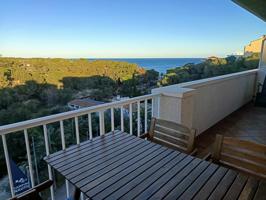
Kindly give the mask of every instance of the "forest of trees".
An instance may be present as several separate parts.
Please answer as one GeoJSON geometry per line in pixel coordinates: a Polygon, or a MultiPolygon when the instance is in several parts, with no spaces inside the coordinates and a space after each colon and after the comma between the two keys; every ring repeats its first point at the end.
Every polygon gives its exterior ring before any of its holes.
{"type": "Polygon", "coordinates": [[[73,99],[88,96],[96,100],[107,102],[113,97],[117,95],[133,97],[145,94],[149,92],[150,88],[155,87],[157,83],[159,73],[152,70],[146,71],[135,64],[123,62],[116,62],[104,60],[94,61],[89,61],[85,59],[70,60],[66,59],[52,59],[36,58],[32,59],[14,58],[0,58],[0,125],[7,124],[61,112],[68,110],[66,103],[73,99]]]}
{"type": "Polygon", "coordinates": [[[167,72],[160,81],[159,85],[163,85],[161,86],[176,84],[184,82],[196,80],[206,78],[222,75],[253,69],[257,68],[259,63],[259,53],[255,53],[247,57],[240,56],[240,57],[233,56],[229,56],[225,58],[211,57],[208,58],[202,62],[198,64],[189,63],[181,67],[177,67],[172,69],[167,70],[167,72]]]}

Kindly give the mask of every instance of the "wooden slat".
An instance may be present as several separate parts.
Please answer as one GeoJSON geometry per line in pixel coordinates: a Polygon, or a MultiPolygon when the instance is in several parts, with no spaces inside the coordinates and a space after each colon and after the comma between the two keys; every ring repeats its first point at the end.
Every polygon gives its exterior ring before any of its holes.
{"type": "Polygon", "coordinates": [[[156,118],[152,118],[151,120],[149,132],[149,138],[152,139],[154,135],[154,131],[153,133],[156,121],[156,118]]]}
{"type": "Polygon", "coordinates": [[[239,197],[239,200],[252,200],[257,190],[259,182],[257,179],[250,177],[247,182],[241,193],[239,197]]]}
{"type": "Polygon", "coordinates": [[[83,184],[84,180],[83,179],[81,184],[81,182],[77,183],[77,185],[83,185],[82,190],[87,192],[88,193],[92,196],[105,189],[106,188],[110,187],[114,184],[115,184],[117,180],[131,172],[131,171],[142,165],[144,165],[147,161],[146,157],[150,154],[151,156],[148,161],[152,162],[151,163],[155,162],[157,156],[163,155],[165,152],[165,150],[157,146],[154,146],[142,154],[131,156],[133,157],[127,157],[127,160],[122,161],[122,164],[112,167],[114,168],[105,167],[107,168],[98,172],[92,176],[88,177],[86,180],[87,183],[85,185],[83,184]],[[140,166],[135,163],[137,162],[140,166]],[[105,169],[109,169],[108,171],[105,169]],[[94,178],[97,177],[97,179],[94,178]]]}
{"type": "Polygon", "coordinates": [[[228,145],[235,146],[239,148],[250,149],[248,150],[260,152],[266,154],[266,145],[258,144],[260,143],[255,143],[250,141],[244,140],[240,140],[236,138],[228,137],[224,137],[223,143],[228,145]]]}
{"type": "Polygon", "coordinates": [[[265,196],[266,192],[266,182],[265,180],[261,180],[258,187],[257,191],[255,195],[254,200],[261,200],[266,199],[266,194],[265,196]]]}
{"type": "Polygon", "coordinates": [[[222,153],[221,156],[220,160],[219,162],[240,170],[251,174],[266,178],[266,166],[260,164],[246,159],[233,156],[229,154],[222,153]]]}
{"type": "Polygon", "coordinates": [[[177,199],[181,200],[188,200],[193,198],[197,193],[204,185],[217,169],[218,167],[218,165],[212,164],[210,165],[209,165],[207,169],[191,184],[189,188],[187,188],[185,192],[177,199]]]}
{"type": "Polygon", "coordinates": [[[167,147],[174,149],[179,150],[186,152],[187,148],[183,147],[184,146],[177,145],[173,143],[169,142],[165,140],[163,140],[157,137],[153,137],[152,141],[158,144],[160,144],[167,147]]]}
{"type": "Polygon", "coordinates": [[[192,170],[193,171],[201,162],[201,160],[196,158],[191,162],[188,164],[190,165],[188,165],[174,176],[172,176],[171,180],[170,180],[153,194],[150,198],[151,199],[162,199],[176,186],[186,177],[188,177],[192,170]]]}
{"type": "Polygon", "coordinates": [[[103,142],[103,144],[98,146],[94,148],[92,148],[91,152],[88,148],[87,152],[86,149],[84,149],[79,152],[76,152],[74,155],[76,156],[68,156],[64,157],[57,162],[53,162],[52,165],[58,169],[62,168],[65,169],[69,167],[69,165],[73,165],[74,163],[72,162],[77,161],[78,163],[80,159],[89,155],[92,157],[96,155],[98,155],[107,151],[114,148],[119,148],[119,145],[125,143],[133,143],[132,139],[130,137],[126,137],[122,139],[118,139],[108,143],[107,142],[105,146],[103,142]]]}
{"type": "MultiPolygon", "coordinates": [[[[133,171],[130,175],[131,178],[125,177],[117,183],[116,183],[115,187],[117,190],[110,195],[107,196],[106,199],[120,199],[123,195],[128,194],[130,193],[128,192],[132,192],[134,193],[135,189],[134,191],[133,189],[140,184],[148,177],[153,176],[159,171],[162,171],[159,169],[164,169],[168,167],[168,163],[169,165],[175,159],[177,159],[177,163],[181,158],[182,160],[182,154],[181,156],[176,154],[177,153],[171,153],[163,159],[158,162],[154,165],[150,167],[145,171],[144,171],[140,169],[133,171]]],[[[132,194],[129,195],[130,199],[132,199],[136,195],[132,194]]],[[[128,197],[124,197],[123,199],[128,199],[128,197]]],[[[99,196],[101,195],[100,193],[99,196]]]]}
{"type": "Polygon", "coordinates": [[[184,133],[179,130],[174,130],[167,127],[160,126],[159,124],[156,124],[155,128],[153,129],[158,131],[161,132],[166,133],[170,136],[174,137],[174,138],[176,137],[184,139],[188,139],[190,135],[186,132],[184,133]]]}
{"type": "MultiPolygon", "coordinates": [[[[75,150],[73,151],[69,151],[63,152],[59,155],[48,160],[49,164],[53,164],[54,165],[59,164],[59,163],[73,158],[78,155],[82,156],[80,155],[85,152],[85,153],[89,151],[90,152],[95,152],[105,144],[113,145],[115,142],[113,141],[127,140],[129,139],[128,135],[126,135],[121,132],[120,134],[116,134],[111,137],[104,138],[101,140],[94,142],[90,143],[87,145],[81,146],[83,143],[75,145],[75,150]]],[[[98,136],[101,137],[103,136],[98,136]]]]}
{"type": "Polygon", "coordinates": [[[212,176],[208,181],[201,189],[193,199],[195,200],[199,200],[208,199],[208,198],[212,192],[216,187],[219,183],[220,181],[224,176],[228,170],[229,169],[227,169],[223,167],[219,167],[219,168],[212,176]]]}
{"type": "Polygon", "coordinates": [[[249,177],[242,175],[244,174],[238,174],[237,178],[235,180],[228,191],[227,192],[224,198],[224,200],[231,200],[238,199],[238,197],[240,194],[242,190],[245,185],[248,178],[249,177]]]}
{"type": "Polygon", "coordinates": [[[115,183],[111,188],[107,189],[95,196],[96,198],[100,198],[104,197],[107,199],[117,199],[129,191],[130,191],[130,188],[134,188],[139,182],[140,184],[140,179],[143,180],[148,176],[147,174],[152,175],[150,174],[154,173],[161,168],[165,166],[166,167],[169,162],[177,156],[177,154],[173,152],[164,157],[164,158],[158,161],[153,165],[150,165],[150,167],[146,167],[139,168],[133,171],[127,176],[115,183]],[[145,168],[149,170],[144,171],[143,169],[145,168]]]}
{"type": "Polygon", "coordinates": [[[79,145],[74,145],[64,150],[61,150],[50,155],[44,158],[44,160],[50,164],[52,164],[54,160],[55,161],[56,161],[61,158],[66,156],[71,155],[76,152],[83,149],[87,149],[92,144],[96,146],[99,144],[103,143],[118,137],[123,137],[124,135],[121,131],[117,131],[113,133],[106,134],[106,137],[102,136],[94,138],[91,140],[90,140],[83,142],[78,146],[79,145]],[[80,148],[77,148],[78,147],[80,148]]]}
{"type": "Polygon", "coordinates": [[[198,166],[190,173],[188,177],[187,177],[183,180],[168,194],[166,196],[164,199],[167,200],[177,199],[196,179],[200,176],[210,164],[209,162],[204,161],[202,162],[201,162],[199,166],[198,166]]]}
{"type": "Polygon", "coordinates": [[[126,163],[132,159],[132,160],[141,159],[145,157],[143,156],[147,156],[147,152],[151,152],[151,150],[149,149],[155,150],[159,148],[151,144],[147,144],[145,145],[141,144],[141,146],[139,145],[116,157],[118,157],[118,158],[106,160],[107,161],[103,160],[104,161],[98,160],[101,162],[92,163],[85,168],[82,168],[82,173],[81,173],[73,178],[70,177],[73,183],[77,183],[81,181],[83,182],[86,177],[90,176],[90,177],[85,180],[89,181],[89,178],[91,179],[104,174],[117,167],[121,165],[128,164],[126,163]],[[85,178],[84,174],[87,174],[85,178]],[[141,151],[146,151],[144,152],[141,151]]]}
{"type": "MultiPolygon", "coordinates": [[[[109,195],[132,179],[137,176],[145,170],[153,166],[157,163],[161,165],[161,160],[167,161],[168,159],[172,159],[175,154],[173,152],[163,148],[159,150],[163,152],[155,152],[158,155],[154,156],[154,153],[151,156],[151,158],[147,157],[146,159],[142,159],[141,162],[138,162],[133,165],[125,167],[125,166],[118,168],[116,171],[112,170],[108,176],[111,180],[111,181],[107,181],[102,183],[101,185],[102,191],[94,196],[92,193],[95,193],[95,190],[88,191],[93,185],[91,184],[87,185],[83,188],[80,188],[85,191],[87,190],[86,194],[94,198],[99,199],[109,196],[109,195]],[[115,185],[111,182],[115,180],[115,185]],[[123,177],[127,176],[127,178],[123,177]],[[168,156],[171,155],[170,157],[168,156]]],[[[98,184],[98,181],[93,183],[94,184],[98,184]]]]}
{"type": "MultiPolygon", "coordinates": [[[[193,157],[189,156],[187,156],[179,162],[177,163],[173,163],[174,166],[164,174],[163,175],[158,177],[153,175],[149,177],[140,184],[135,187],[120,199],[129,199],[132,194],[132,198],[133,197],[132,193],[134,194],[138,194],[138,196],[134,198],[135,200],[140,199],[138,200],[146,199],[150,198],[157,190],[159,188],[160,188],[166,184],[167,184],[168,181],[171,180],[173,176],[174,176],[187,166],[193,159],[193,157]]],[[[183,155],[185,154],[180,154],[183,155]]]]}
{"type": "Polygon", "coordinates": [[[182,151],[186,153],[190,153],[194,150],[195,131],[177,123],[160,119],[152,118],[151,127],[149,133],[149,139],[153,142],[166,146],[173,149],[182,151]]]}
{"type": "Polygon", "coordinates": [[[221,152],[222,145],[223,139],[223,135],[216,135],[216,137],[213,147],[214,145],[214,151],[213,149],[212,157],[216,162],[219,161],[221,152]]]}
{"type": "Polygon", "coordinates": [[[245,158],[245,159],[253,161],[261,164],[265,166],[266,168],[266,151],[265,154],[259,154],[253,151],[250,151],[246,149],[241,149],[236,146],[231,146],[223,145],[223,147],[222,151],[228,154],[232,155],[236,157],[245,158]]]}
{"type": "Polygon", "coordinates": [[[155,129],[154,132],[154,137],[160,138],[160,139],[168,141],[174,144],[182,145],[183,146],[187,146],[188,142],[189,141],[178,137],[174,137],[170,135],[169,136],[167,132],[163,133],[165,132],[161,132],[155,129]]]}
{"type": "Polygon", "coordinates": [[[126,165],[122,165],[118,168],[114,169],[107,174],[103,175],[98,179],[89,183],[90,184],[83,188],[83,190],[88,192],[86,193],[91,195],[89,196],[94,196],[115,184],[118,181],[125,176],[129,174],[136,169],[140,167],[142,168],[155,164],[162,155],[168,155],[166,151],[166,149],[161,148],[157,148],[158,146],[157,145],[154,147],[158,149],[155,149],[151,148],[147,151],[143,153],[146,157],[142,157],[142,155],[140,155],[134,159],[131,159],[126,165]],[[151,156],[147,159],[146,152],[151,156]]]}
{"type": "Polygon", "coordinates": [[[231,170],[229,170],[218,185],[212,193],[210,197],[207,199],[212,200],[218,200],[223,198],[225,194],[232,184],[235,179],[237,175],[237,173],[235,171],[231,170]]]}
{"type": "Polygon", "coordinates": [[[184,134],[186,133],[190,134],[190,130],[186,127],[182,125],[172,122],[161,119],[157,119],[156,121],[156,125],[157,124],[163,127],[174,130],[179,130],[184,134]]]}
{"type": "Polygon", "coordinates": [[[83,162],[78,161],[78,162],[75,167],[71,167],[70,169],[63,171],[60,172],[69,179],[72,179],[73,182],[78,179],[83,177],[83,173],[94,168],[99,169],[99,168],[102,163],[105,165],[111,162],[111,163],[122,157],[123,158],[125,153],[127,155],[128,151],[132,152],[132,149],[136,151],[139,148],[146,145],[147,144],[139,142],[135,142],[131,144],[127,145],[126,143],[125,146],[120,145],[120,149],[113,149],[109,151],[108,150],[108,154],[99,155],[93,158],[87,160],[83,162]]]}

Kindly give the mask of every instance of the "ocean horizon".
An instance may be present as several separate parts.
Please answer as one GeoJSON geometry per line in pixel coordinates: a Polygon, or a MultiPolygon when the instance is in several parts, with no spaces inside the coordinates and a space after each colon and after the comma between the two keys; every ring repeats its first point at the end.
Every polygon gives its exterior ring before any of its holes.
{"type": "Polygon", "coordinates": [[[202,62],[204,58],[91,58],[88,60],[105,60],[120,61],[137,64],[138,65],[143,68],[148,70],[153,69],[159,72],[160,73],[166,73],[167,69],[175,68],[176,67],[180,67],[188,63],[194,63],[196,64],[202,62]]]}

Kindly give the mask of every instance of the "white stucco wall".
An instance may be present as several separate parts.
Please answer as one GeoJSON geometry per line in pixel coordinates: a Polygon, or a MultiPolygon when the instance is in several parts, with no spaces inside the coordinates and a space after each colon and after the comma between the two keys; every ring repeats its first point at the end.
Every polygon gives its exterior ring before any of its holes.
{"type": "Polygon", "coordinates": [[[154,89],[152,93],[162,93],[162,96],[160,100],[160,106],[156,106],[155,110],[159,108],[161,118],[181,123],[197,130],[198,135],[209,128],[228,115],[253,99],[256,86],[257,69],[248,71],[210,78],[164,87],[154,89]]]}

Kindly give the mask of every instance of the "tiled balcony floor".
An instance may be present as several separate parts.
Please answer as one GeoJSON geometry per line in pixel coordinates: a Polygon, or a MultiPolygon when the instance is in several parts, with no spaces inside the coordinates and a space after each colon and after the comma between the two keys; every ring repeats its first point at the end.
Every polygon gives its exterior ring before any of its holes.
{"type": "Polygon", "coordinates": [[[196,141],[196,145],[199,151],[198,155],[201,157],[209,152],[215,139],[215,134],[221,134],[225,136],[231,137],[235,137],[240,138],[246,140],[250,140],[259,143],[266,144],[266,108],[260,107],[254,107],[252,103],[249,103],[225,118],[199,136],[196,141]]]}

